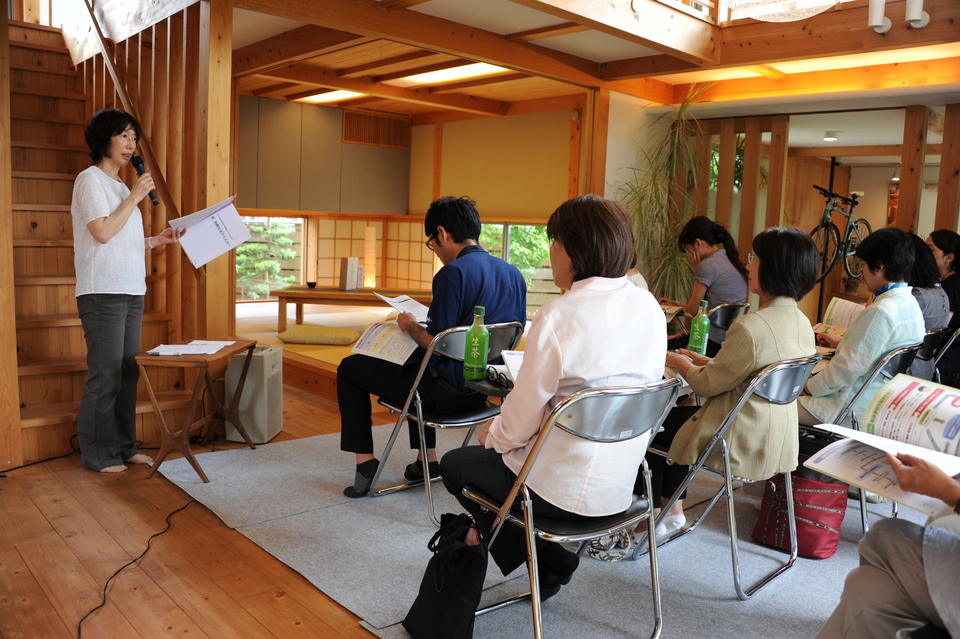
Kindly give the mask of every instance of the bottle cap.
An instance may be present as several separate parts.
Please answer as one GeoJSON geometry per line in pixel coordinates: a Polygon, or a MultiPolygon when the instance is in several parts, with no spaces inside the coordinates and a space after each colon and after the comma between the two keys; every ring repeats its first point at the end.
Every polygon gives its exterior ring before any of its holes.
{"type": "Polygon", "coordinates": [[[708,301],[704,299],[703,298],[700,302],[700,308],[707,308],[708,306],[708,301]]]}
{"type": "Polygon", "coordinates": [[[484,315],[485,313],[485,307],[481,306],[476,306],[475,309],[474,313],[477,315],[484,315]]]}

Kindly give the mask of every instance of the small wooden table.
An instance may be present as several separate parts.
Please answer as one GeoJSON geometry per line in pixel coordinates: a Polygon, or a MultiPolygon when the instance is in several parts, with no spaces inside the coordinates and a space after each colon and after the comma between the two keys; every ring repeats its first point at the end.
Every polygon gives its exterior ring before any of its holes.
{"type": "MultiPolygon", "coordinates": [[[[181,452],[204,482],[210,483],[190,449],[190,433],[197,428],[206,427],[207,438],[216,426],[223,421],[230,421],[252,450],[255,446],[242,424],[238,406],[257,341],[248,339],[235,339],[232,345],[224,346],[214,354],[197,354],[174,356],[154,356],[142,353],[136,357],[144,381],[160,428],[161,448],[147,476],[152,477],[166,457],[173,449],[181,452]],[[201,373],[197,377],[188,411],[180,430],[172,433],[164,417],[146,369],[152,367],[199,369],[201,373]],[[211,364],[223,358],[230,357],[245,350],[247,354],[242,371],[238,379],[233,401],[229,406],[224,404],[217,393],[210,372],[211,364]],[[196,421],[192,421],[198,404],[203,394],[204,382],[214,402],[214,411],[196,421]]],[[[186,341],[177,344],[190,343],[186,341]]]]}
{"type": "MultiPolygon", "coordinates": [[[[294,285],[270,292],[272,296],[276,296],[279,302],[278,317],[278,333],[284,332],[287,328],[287,302],[296,304],[296,318],[295,323],[299,325],[303,323],[303,304],[320,304],[354,306],[361,305],[381,305],[386,304],[374,293],[374,289],[365,289],[343,290],[336,288],[310,288],[304,285],[294,285]]],[[[376,289],[377,292],[386,297],[396,297],[402,295],[407,295],[429,307],[432,293],[430,290],[410,290],[376,289]]]]}

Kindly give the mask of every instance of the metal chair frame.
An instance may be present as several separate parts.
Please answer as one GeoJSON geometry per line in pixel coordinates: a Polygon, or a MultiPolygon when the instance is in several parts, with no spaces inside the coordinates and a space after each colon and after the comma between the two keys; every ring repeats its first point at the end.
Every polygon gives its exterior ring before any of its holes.
{"type": "MultiPolygon", "coordinates": [[[[584,542],[636,526],[640,521],[647,520],[648,535],[654,542],[654,550],[650,554],[651,581],[654,612],[654,627],[650,637],[656,639],[662,632],[662,616],[658,567],[655,547],[656,537],[653,509],[648,499],[635,496],[629,509],[620,514],[571,522],[536,518],[526,480],[545,441],[555,427],[587,440],[606,443],[622,442],[649,433],[650,440],[659,429],[679,394],[680,382],[674,378],[640,386],[586,389],[568,396],[552,410],[532,447],[509,494],[502,504],[468,485],[463,488],[463,494],[488,510],[498,513],[487,544],[492,546],[504,524],[509,522],[525,529],[530,591],[487,606],[477,611],[477,616],[527,599],[531,600],[535,638],[543,638],[536,544],[536,537],[555,543],[584,542]],[[514,511],[517,499],[522,493],[521,514],[514,511]]],[[[647,462],[642,460],[643,474],[647,495],[651,490],[651,478],[647,462]]]]}
{"type": "MultiPolygon", "coordinates": [[[[901,373],[905,374],[924,345],[924,343],[914,345],[899,347],[887,353],[877,364],[869,377],[838,415],[835,424],[842,424],[848,415],[851,417],[852,427],[856,430],[860,430],[860,422],[854,410],[855,405],[867,388],[880,376],[890,379],[901,373]]],[[[864,490],[856,489],[859,496],[861,519],[863,535],[869,530],[866,495],[864,490]]],[[[818,429],[814,426],[805,426],[800,427],[830,438],[837,438],[835,434],[818,429]]],[[[896,507],[894,503],[894,513],[896,513],[896,507]]]]}
{"type": "MultiPolygon", "coordinates": [[[[728,329],[733,322],[747,312],[750,307],[750,303],[746,302],[742,303],[725,303],[719,304],[707,310],[707,316],[710,318],[711,326],[716,326],[722,329],[728,329]]],[[[684,333],[688,333],[688,329],[681,324],[684,333]]]]}
{"type": "Polygon", "coordinates": [[[940,383],[939,362],[946,352],[948,352],[960,335],[960,328],[958,328],[941,346],[934,359],[934,369],[935,369],[933,382],[940,383]]]}
{"type": "MultiPolygon", "coordinates": [[[[693,523],[660,544],[664,545],[673,542],[696,529],[722,497],[726,496],[727,512],[735,590],[742,601],[748,599],[794,565],[798,553],[797,536],[791,473],[784,473],[787,500],[788,522],[791,544],[791,550],[789,560],[747,589],[742,587],[739,560],[737,527],[734,507],[733,480],[749,483],[755,481],[736,477],[731,472],[728,446],[724,438],[725,433],[751,397],[757,395],[769,402],[782,405],[796,400],[820,357],[816,355],[771,364],[754,376],[732,409],[721,423],[678,489],[662,507],[656,523],[660,523],[700,471],[705,470],[723,476],[724,483],[704,510],[693,523]],[[719,446],[722,459],[722,470],[715,470],[705,465],[712,452],[719,446]]],[[[650,452],[669,458],[668,451],[651,447],[650,452]]],[[[635,551],[634,559],[647,552],[639,547],[635,551]]]]}
{"type": "MultiPolygon", "coordinates": [[[[395,427],[385,448],[378,468],[371,482],[370,491],[371,496],[380,496],[418,486],[422,482],[406,482],[392,486],[378,489],[377,484],[397,438],[409,418],[417,422],[420,433],[420,445],[425,477],[423,483],[427,498],[427,508],[430,518],[437,527],[441,526],[434,509],[431,482],[439,481],[440,477],[430,478],[425,435],[427,427],[438,429],[453,428],[469,428],[462,445],[467,445],[477,427],[500,413],[500,405],[489,402],[474,410],[453,414],[424,413],[418,390],[419,383],[429,368],[433,354],[444,356],[462,362],[468,326],[449,328],[435,336],[428,347],[419,368],[414,382],[402,407],[394,405],[382,399],[377,402],[398,416],[395,427]]],[[[501,350],[514,350],[522,337],[524,326],[518,322],[485,325],[489,332],[488,361],[500,357],[501,350]]]]}

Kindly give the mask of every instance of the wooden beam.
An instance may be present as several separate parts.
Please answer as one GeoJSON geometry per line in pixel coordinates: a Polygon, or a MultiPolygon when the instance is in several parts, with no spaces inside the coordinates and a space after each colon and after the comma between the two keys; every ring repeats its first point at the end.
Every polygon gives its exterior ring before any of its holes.
{"type": "Polygon", "coordinates": [[[910,105],[906,110],[904,125],[904,150],[901,161],[899,204],[895,226],[905,231],[914,231],[917,226],[921,195],[923,188],[923,175],[926,151],[925,151],[928,126],[929,108],[921,105],[910,105]]]}
{"type": "Polygon", "coordinates": [[[941,160],[938,189],[935,222],[935,229],[947,229],[956,230],[958,226],[958,211],[960,211],[960,102],[946,105],[943,126],[943,150],[941,154],[941,160]]]}
{"type": "Polygon", "coordinates": [[[293,82],[279,82],[281,83],[276,83],[257,89],[253,90],[250,94],[256,97],[258,97],[281,91],[287,90],[301,86],[297,83],[293,82]]]}
{"type": "MultiPolygon", "coordinates": [[[[199,198],[204,206],[210,206],[230,196],[231,124],[230,120],[232,92],[231,75],[232,49],[232,0],[200,0],[200,73],[197,92],[200,106],[198,183],[200,188],[199,198]]],[[[199,287],[200,323],[203,336],[209,339],[224,339],[230,335],[229,325],[235,294],[235,275],[230,253],[215,259],[206,265],[206,277],[199,287]]]]}
{"type": "MultiPolygon", "coordinates": [[[[703,99],[713,101],[738,100],[798,95],[822,94],[886,88],[902,88],[920,85],[929,86],[960,83],[960,57],[912,62],[894,63],[860,67],[790,74],[781,80],[760,77],[723,80],[712,83],[702,94],[703,99]]],[[[686,96],[690,85],[674,85],[674,103],[678,103],[686,96]]]]}
{"type": "MultiPolygon", "coordinates": [[[[960,4],[954,0],[926,0],[924,8],[933,18],[928,26],[919,30],[905,25],[905,0],[888,0],[885,6],[886,14],[895,26],[883,36],[866,27],[867,3],[843,3],[835,10],[825,12],[798,23],[768,23],[751,21],[721,29],[719,37],[719,55],[713,68],[725,68],[764,64],[769,65],[784,61],[903,49],[960,41],[960,4]]],[[[700,70],[699,66],[670,55],[660,55],[612,61],[600,65],[599,76],[606,80],[613,80],[655,76],[700,70]]]]}
{"type": "Polygon", "coordinates": [[[387,9],[404,9],[431,1],[429,0],[383,0],[379,3],[381,7],[387,9]]]}
{"type": "MultiPolygon", "coordinates": [[[[821,147],[790,147],[789,152],[789,157],[818,157],[822,158],[839,157],[849,158],[856,157],[901,156],[903,152],[903,145],[869,145],[867,146],[821,147]]],[[[926,144],[926,156],[935,156],[941,154],[942,144],[926,144]]]]}
{"type": "Polygon", "coordinates": [[[425,89],[406,89],[385,84],[377,84],[367,80],[338,77],[334,70],[327,70],[302,64],[268,71],[259,75],[280,80],[293,81],[325,88],[340,89],[386,98],[421,104],[426,104],[488,115],[505,115],[507,107],[505,103],[463,95],[434,95],[425,89]]]}
{"type": "MultiPolygon", "coordinates": [[[[581,109],[581,118],[585,117],[582,111],[587,108],[588,96],[586,92],[562,96],[525,100],[508,103],[507,116],[563,110],[581,109]]],[[[483,118],[493,116],[476,114],[460,111],[442,110],[412,115],[411,122],[414,126],[421,125],[461,121],[483,118]]]]}
{"type": "Polygon", "coordinates": [[[504,37],[507,41],[514,42],[527,42],[581,32],[591,30],[590,27],[573,22],[564,22],[558,24],[505,35],[504,37]]]}
{"type": "Polygon", "coordinates": [[[440,85],[435,85],[428,88],[429,93],[445,93],[470,88],[530,78],[530,75],[523,73],[498,73],[498,74],[467,80],[458,81],[440,85]]]}
{"type": "Polygon", "coordinates": [[[513,2],[565,20],[586,26],[609,35],[669,54],[697,65],[712,66],[718,61],[717,46],[720,29],[704,21],[672,8],[655,0],[510,0],[513,2]]]}
{"type": "Polygon", "coordinates": [[[305,98],[331,93],[335,90],[331,89],[313,89],[311,90],[289,94],[283,97],[288,101],[293,101],[305,98]]]}
{"type": "MultiPolygon", "coordinates": [[[[14,277],[12,188],[4,188],[0,194],[0,285],[0,344],[4,345],[0,353],[0,412],[3,416],[0,420],[0,471],[21,466],[23,459],[17,365],[16,313],[14,277]]],[[[0,184],[12,185],[11,118],[10,94],[11,82],[9,43],[8,8],[7,0],[0,0],[0,184]]]]}
{"type": "Polygon", "coordinates": [[[438,55],[436,52],[423,50],[408,53],[344,68],[338,70],[338,75],[345,77],[364,75],[368,72],[374,70],[438,55]]]}
{"type": "Polygon", "coordinates": [[[384,82],[437,71],[442,71],[475,64],[473,61],[469,60],[457,59],[459,60],[450,60],[433,64],[371,77],[370,79],[376,83],[384,82]]]}
{"type": "Polygon", "coordinates": [[[768,174],[766,219],[765,226],[767,228],[780,225],[784,207],[786,188],[787,156],[789,133],[789,115],[775,115],[772,122],[768,174]]]}
{"type": "Polygon", "coordinates": [[[356,45],[369,40],[363,36],[343,31],[330,29],[313,25],[306,25],[235,50],[232,55],[233,77],[242,77],[275,67],[287,65],[325,53],[356,45]]]}
{"type": "Polygon", "coordinates": [[[782,80],[786,78],[787,74],[767,65],[761,65],[749,65],[745,67],[747,70],[760,76],[775,80],[782,80]]]}

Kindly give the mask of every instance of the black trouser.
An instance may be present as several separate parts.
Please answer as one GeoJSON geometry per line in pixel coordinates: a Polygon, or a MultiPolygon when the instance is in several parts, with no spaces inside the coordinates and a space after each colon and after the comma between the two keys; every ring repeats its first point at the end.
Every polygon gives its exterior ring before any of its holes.
{"type": "MultiPolygon", "coordinates": [[[[403,406],[415,379],[421,360],[415,356],[401,366],[376,358],[357,354],[345,358],[337,369],[337,390],[341,421],[341,450],[362,454],[373,454],[371,393],[396,406],[403,406]]],[[[486,396],[479,393],[465,393],[458,390],[441,378],[425,373],[418,387],[420,397],[424,411],[445,414],[453,414],[478,407],[485,402],[486,396]]],[[[419,432],[415,421],[408,420],[411,449],[420,449],[419,432]]],[[[428,448],[435,448],[436,432],[429,427],[426,431],[426,444],[428,448]]]]}
{"type": "MultiPolygon", "coordinates": [[[[647,452],[646,459],[651,472],[651,486],[653,494],[649,497],[655,508],[660,508],[663,496],[671,497],[677,489],[681,485],[689,470],[689,466],[677,464],[668,464],[666,458],[656,454],[647,452]]],[[[664,430],[655,436],[654,441],[658,448],[669,450],[675,435],[679,430],[699,408],[692,406],[674,407],[668,415],[663,425],[664,430]]],[[[635,483],[634,493],[640,495],[645,494],[641,468],[635,483]]],[[[686,490],[678,499],[686,499],[686,490]]]]}
{"type": "Polygon", "coordinates": [[[940,383],[956,388],[960,388],[960,371],[940,371],[940,383]]]}
{"type": "MultiPolygon", "coordinates": [[[[689,341],[689,335],[681,335],[681,336],[668,340],[667,346],[668,350],[675,351],[683,348],[687,348],[689,341]]],[[[723,344],[708,339],[706,351],[705,355],[708,357],[715,357],[723,344]]]]}
{"type": "MultiPolygon", "coordinates": [[[[494,450],[478,446],[466,446],[449,451],[441,458],[441,470],[444,486],[473,517],[482,533],[487,536],[493,525],[497,512],[483,511],[480,505],[464,496],[461,489],[467,484],[498,501],[505,499],[517,476],[504,464],[502,455],[494,450]]],[[[526,541],[524,529],[506,522],[490,549],[490,554],[505,576],[526,562],[526,541]]],[[[586,519],[586,517],[565,511],[547,502],[531,491],[534,514],[539,517],[571,521],[586,519]]],[[[537,551],[539,556],[549,543],[537,538],[537,551]]],[[[514,509],[520,510],[518,501],[514,509]]]]}

